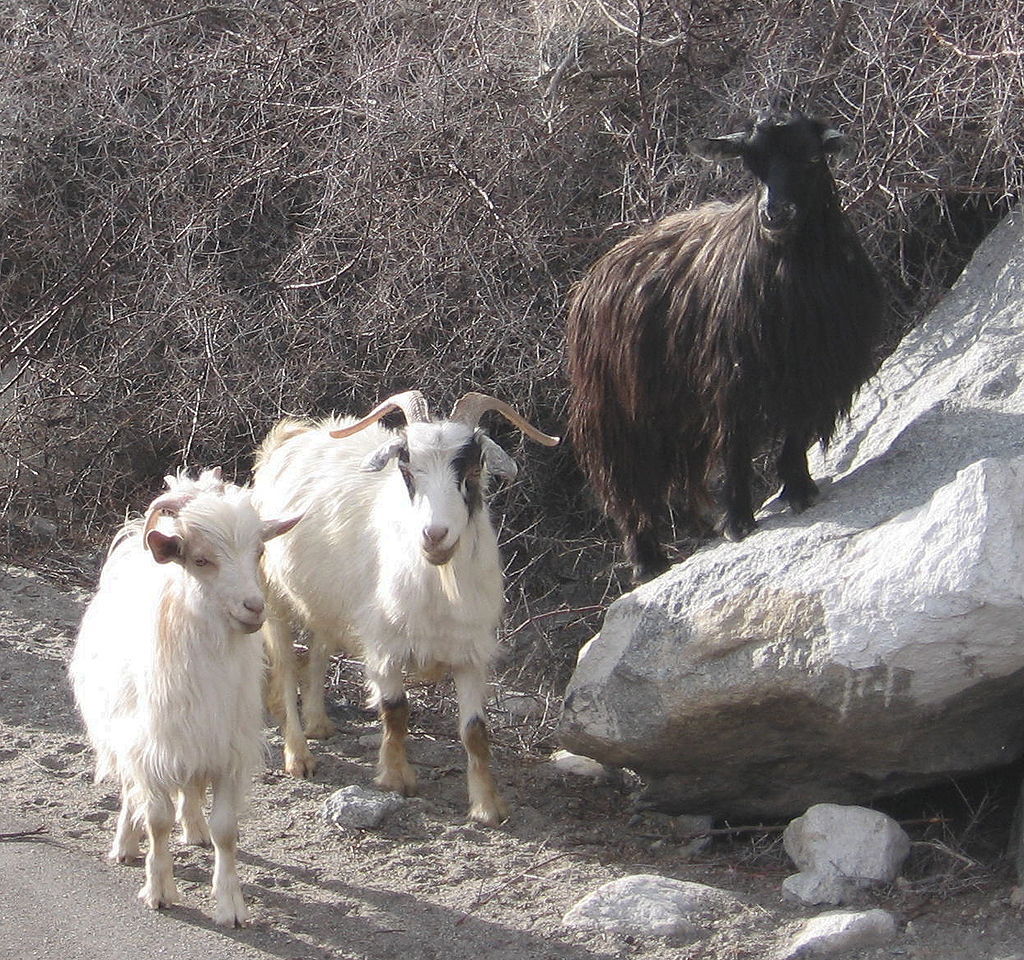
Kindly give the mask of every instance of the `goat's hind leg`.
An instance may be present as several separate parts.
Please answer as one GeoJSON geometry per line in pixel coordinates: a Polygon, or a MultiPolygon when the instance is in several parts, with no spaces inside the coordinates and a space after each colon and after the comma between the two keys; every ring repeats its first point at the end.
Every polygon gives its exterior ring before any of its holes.
{"type": "Polygon", "coordinates": [[[284,764],[287,774],[297,778],[309,778],[315,773],[316,763],[309,749],[299,716],[295,650],[291,631],[286,614],[275,609],[265,624],[264,632],[270,672],[267,696],[268,704],[280,719],[284,741],[284,764]]]}
{"type": "Polygon", "coordinates": [[[378,669],[367,664],[367,678],[372,700],[379,710],[382,724],[382,738],[379,753],[377,775],[374,782],[382,789],[398,793],[404,796],[416,795],[416,775],[406,757],[406,741],[408,734],[409,706],[404,686],[402,669],[391,666],[378,669]]]}
{"type": "Polygon", "coordinates": [[[666,552],[659,539],[657,517],[653,511],[643,509],[635,503],[628,506],[609,504],[608,511],[620,533],[627,560],[630,564],[632,578],[635,583],[643,583],[665,572],[670,566],[666,552]]]}
{"type": "Polygon", "coordinates": [[[797,514],[801,513],[816,502],[819,496],[819,489],[810,476],[807,460],[808,441],[804,434],[787,434],[777,460],[777,470],[783,486],[779,496],[797,514]]]}
{"type": "Polygon", "coordinates": [[[182,830],[182,841],[187,845],[208,848],[212,842],[203,809],[207,783],[206,777],[195,777],[180,792],[177,818],[182,830]]]}
{"type": "Polygon", "coordinates": [[[637,470],[636,465],[625,475],[618,474],[612,478],[605,502],[606,511],[618,528],[634,583],[643,583],[664,573],[670,566],[666,551],[659,537],[659,527],[667,504],[669,470],[651,454],[645,459],[638,450],[637,456],[645,467],[637,470]]]}
{"type": "Polygon", "coordinates": [[[173,878],[173,865],[169,847],[169,839],[174,823],[174,807],[169,793],[161,792],[148,798],[145,804],[145,815],[149,846],[145,864],[146,881],[139,893],[139,898],[152,909],[166,907],[179,901],[178,891],[173,878]]]}
{"type": "Polygon", "coordinates": [[[237,872],[238,815],[242,800],[242,789],[234,776],[224,776],[214,781],[212,806],[210,817],[210,829],[215,852],[213,883],[214,910],[212,915],[215,922],[223,926],[242,927],[248,918],[248,914],[237,872]]]}
{"type": "Polygon", "coordinates": [[[122,801],[113,842],[107,858],[119,863],[129,863],[141,857],[140,841],[144,831],[137,809],[131,799],[129,789],[122,783],[121,793],[122,801]]]}
{"type": "Polygon", "coordinates": [[[336,727],[327,716],[325,704],[325,686],[327,669],[330,659],[330,651],[322,633],[318,632],[311,635],[307,661],[302,672],[301,690],[305,737],[316,739],[329,739],[336,731],[336,727]]]}
{"type": "Polygon", "coordinates": [[[467,781],[469,797],[469,819],[491,826],[496,826],[508,818],[508,808],[498,793],[490,768],[490,746],[485,714],[486,675],[476,667],[464,667],[455,671],[454,676],[459,704],[460,734],[467,756],[467,781]]]}

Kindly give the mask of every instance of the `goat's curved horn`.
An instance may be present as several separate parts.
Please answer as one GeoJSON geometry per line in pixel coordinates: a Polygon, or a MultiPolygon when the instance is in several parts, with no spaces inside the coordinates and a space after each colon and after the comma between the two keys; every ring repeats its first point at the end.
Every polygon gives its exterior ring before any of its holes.
{"type": "Polygon", "coordinates": [[[329,431],[332,437],[338,439],[350,436],[366,428],[394,410],[399,409],[404,413],[407,423],[425,422],[430,420],[427,402],[419,390],[411,390],[396,394],[381,402],[367,415],[352,425],[336,430],[329,431]]]}
{"type": "Polygon", "coordinates": [[[506,402],[485,394],[471,392],[466,394],[455,403],[450,419],[475,428],[483,414],[489,411],[498,412],[531,439],[546,446],[553,446],[558,444],[562,438],[545,434],[532,425],[517,411],[506,402]]]}
{"type": "Polygon", "coordinates": [[[181,509],[191,500],[195,497],[195,492],[191,491],[186,493],[176,492],[165,493],[154,500],[148,508],[142,534],[142,541],[145,546],[148,534],[156,525],[161,514],[176,516],[181,509]]]}

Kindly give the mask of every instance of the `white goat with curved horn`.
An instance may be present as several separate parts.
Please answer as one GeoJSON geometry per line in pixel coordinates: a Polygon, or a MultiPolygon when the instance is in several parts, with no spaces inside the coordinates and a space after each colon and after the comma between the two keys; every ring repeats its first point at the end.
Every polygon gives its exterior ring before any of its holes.
{"type": "Polygon", "coordinates": [[[324,710],[324,676],[329,655],[342,648],[363,659],[372,704],[379,710],[384,726],[376,782],[383,788],[411,796],[417,781],[404,751],[409,719],[403,676],[407,670],[430,676],[452,673],[458,695],[461,739],[468,755],[469,818],[494,826],[508,815],[491,777],[484,704],[490,666],[497,649],[496,631],[503,608],[503,581],[496,536],[483,499],[489,474],[513,479],[517,465],[477,424],[487,410],[498,411],[533,440],[549,446],[560,441],[535,429],[507,403],[473,392],[458,401],[449,420],[432,421],[424,397],[416,390],[389,397],[361,419],[330,418],[319,423],[285,420],[272,429],[257,453],[253,495],[263,511],[304,509],[303,535],[268,545],[265,566],[269,587],[268,643],[272,667],[271,700],[282,714],[286,771],[295,776],[311,776],[316,767],[305,737],[327,738],[334,730],[324,710]],[[306,681],[302,684],[305,734],[299,722],[295,655],[289,623],[296,615],[311,635],[306,681]],[[377,422],[396,409],[405,413],[406,427],[393,432],[377,422]]]}
{"type": "Polygon", "coordinates": [[[150,503],[145,519],[128,522],[112,540],[98,588],[83,617],[70,667],[75,697],[97,756],[97,781],[109,776],[120,781],[122,804],[110,857],[122,863],[137,856],[143,828],[149,838],[145,883],[138,896],[152,909],[178,901],[168,840],[175,819],[174,800],[178,796],[185,842],[215,845],[214,918],[220,924],[241,926],[247,915],[236,867],[237,821],[252,778],[263,760],[263,721],[259,690],[264,665],[260,632],[266,610],[258,562],[265,542],[288,531],[299,519],[261,521],[251,503],[249,491],[223,481],[217,468],[192,481],[183,474],[166,478],[170,489],[150,503]],[[208,828],[201,809],[208,784],[213,786],[213,799],[208,828]]]}

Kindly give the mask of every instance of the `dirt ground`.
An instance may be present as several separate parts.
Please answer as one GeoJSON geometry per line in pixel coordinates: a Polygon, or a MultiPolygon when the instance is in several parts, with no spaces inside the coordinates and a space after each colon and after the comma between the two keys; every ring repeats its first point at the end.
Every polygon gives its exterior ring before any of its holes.
{"type": "MultiPolygon", "coordinates": [[[[544,761],[554,742],[510,715],[494,714],[497,781],[514,812],[502,829],[490,830],[466,823],[464,761],[455,733],[451,693],[415,692],[411,759],[418,769],[422,793],[375,831],[343,832],[321,820],[323,800],[340,786],[372,782],[375,719],[359,705],[357,679],[340,670],[335,709],[341,732],[327,743],[314,745],[322,764],[315,779],[299,783],[280,773],[280,738],[272,731],[269,770],[255,783],[250,811],[242,824],[241,873],[254,921],[245,929],[217,934],[262,955],[284,958],[348,958],[421,960],[636,957],[651,960],[731,960],[772,958],[799,922],[822,911],[783,902],[780,882],[792,870],[776,831],[719,837],[704,851],[689,857],[672,819],[656,816],[630,817],[630,792],[636,785],[626,776],[601,784],[553,773],[544,761]],[[561,915],[581,897],[608,880],[640,871],[720,886],[741,896],[747,905],[742,911],[708,919],[704,938],[691,943],[574,932],[561,927],[561,915]]],[[[87,591],[59,578],[0,564],[0,818],[5,825],[44,829],[46,839],[101,861],[110,842],[117,810],[114,790],[92,782],[92,757],[73,707],[65,670],[87,591]]],[[[893,911],[899,922],[900,936],[887,947],[845,954],[851,960],[902,956],[924,960],[1024,960],[1024,917],[1012,901],[1012,872],[1003,860],[980,860],[949,840],[909,828],[916,845],[905,879],[872,895],[866,903],[893,911]]],[[[160,920],[216,930],[206,915],[212,857],[208,851],[177,846],[174,866],[184,901],[160,920]]],[[[118,868],[142,881],[142,863],[118,868]]],[[[528,723],[553,725],[550,717],[528,723]]]]}

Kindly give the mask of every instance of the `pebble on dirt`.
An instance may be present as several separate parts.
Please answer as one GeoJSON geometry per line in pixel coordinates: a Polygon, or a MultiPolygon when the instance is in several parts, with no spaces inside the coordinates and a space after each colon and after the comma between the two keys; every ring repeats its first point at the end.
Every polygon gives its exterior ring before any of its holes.
{"type": "Polygon", "coordinates": [[[384,793],[359,785],[351,785],[333,792],[323,803],[322,812],[323,818],[329,823],[345,829],[372,829],[380,826],[387,817],[405,803],[403,798],[393,793],[384,793]]]}
{"type": "Polygon", "coordinates": [[[715,887],[648,874],[638,874],[611,881],[591,892],[565,914],[562,922],[566,927],[588,929],[635,936],[655,936],[689,939],[699,938],[702,932],[695,920],[702,915],[728,907],[737,908],[741,903],[733,894],[715,887]]]}
{"type": "Polygon", "coordinates": [[[559,773],[591,778],[596,781],[602,781],[610,779],[611,775],[607,767],[599,762],[590,758],[572,753],[563,749],[554,752],[548,761],[551,768],[559,773]]]}
{"type": "Polygon", "coordinates": [[[878,908],[862,912],[846,911],[829,911],[809,920],[800,928],[786,947],[779,955],[779,960],[801,960],[814,957],[829,957],[844,952],[886,945],[894,939],[897,932],[896,921],[889,912],[878,908]]]}

